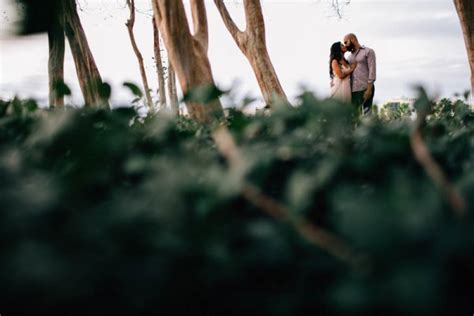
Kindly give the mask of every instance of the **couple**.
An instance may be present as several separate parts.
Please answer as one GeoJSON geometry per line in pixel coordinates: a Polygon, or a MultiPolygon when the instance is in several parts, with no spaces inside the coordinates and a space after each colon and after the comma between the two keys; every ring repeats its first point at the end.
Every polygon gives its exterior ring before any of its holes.
{"type": "Polygon", "coordinates": [[[364,46],[360,45],[356,35],[349,34],[344,37],[343,43],[337,42],[332,45],[330,55],[331,97],[338,99],[344,102],[351,103],[365,115],[371,113],[371,109],[374,97],[375,90],[374,83],[376,79],[376,59],[374,50],[364,46]],[[347,52],[351,52],[347,61],[344,55],[347,52]]]}

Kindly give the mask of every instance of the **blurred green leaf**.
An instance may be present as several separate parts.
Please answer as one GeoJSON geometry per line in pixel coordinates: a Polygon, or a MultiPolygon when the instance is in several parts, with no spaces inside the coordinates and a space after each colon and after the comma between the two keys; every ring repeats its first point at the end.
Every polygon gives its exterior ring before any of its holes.
{"type": "Polygon", "coordinates": [[[63,82],[64,81],[61,81],[54,83],[53,90],[56,96],[59,97],[69,96],[72,93],[68,85],[63,82]]]}
{"type": "Polygon", "coordinates": [[[417,93],[418,91],[418,96],[416,101],[414,105],[414,108],[420,113],[428,113],[431,109],[431,102],[424,88],[420,86],[416,87],[417,93]]]}
{"type": "Polygon", "coordinates": [[[131,91],[132,94],[138,98],[142,98],[143,97],[143,93],[140,88],[136,85],[132,83],[128,82],[122,83],[124,84],[122,85],[126,87],[131,91]]]}
{"type": "Polygon", "coordinates": [[[99,84],[99,88],[98,90],[100,97],[104,100],[108,101],[111,97],[112,93],[112,89],[109,83],[104,82],[99,84]]]}
{"type": "Polygon", "coordinates": [[[206,104],[211,102],[217,99],[225,93],[214,85],[208,85],[194,88],[184,95],[183,102],[189,102],[206,104]]]}

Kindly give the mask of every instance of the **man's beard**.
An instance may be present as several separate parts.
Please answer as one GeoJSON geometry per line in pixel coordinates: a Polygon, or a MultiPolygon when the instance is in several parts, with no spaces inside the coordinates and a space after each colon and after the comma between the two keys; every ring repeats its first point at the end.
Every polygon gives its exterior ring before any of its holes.
{"type": "Polygon", "coordinates": [[[351,43],[351,44],[347,46],[347,50],[351,52],[354,52],[355,51],[355,47],[354,43],[351,43]]]}

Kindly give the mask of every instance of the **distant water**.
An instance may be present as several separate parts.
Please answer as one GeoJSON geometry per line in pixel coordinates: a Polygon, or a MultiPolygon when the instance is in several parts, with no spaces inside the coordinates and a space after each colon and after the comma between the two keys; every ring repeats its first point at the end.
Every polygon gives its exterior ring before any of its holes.
{"type": "MultiPolygon", "coordinates": [[[[269,51],[283,86],[292,100],[306,87],[322,97],[327,96],[329,89],[328,57],[330,45],[349,32],[357,33],[362,43],[376,50],[378,65],[378,79],[376,83],[376,101],[381,102],[392,97],[413,96],[412,83],[423,83],[434,93],[451,97],[455,92],[463,92],[469,88],[469,68],[460,26],[451,1],[428,2],[424,1],[355,1],[348,7],[342,20],[331,17],[331,11],[321,2],[303,3],[290,1],[275,3],[263,1],[269,51]]],[[[90,1],[83,2],[80,14],[92,50],[104,80],[113,86],[113,103],[126,104],[134,97],[121,85],[125,81],[140,83],[140,75],[124,24],[129,14],[120,1],[90,1]]],[[[39,35],[22,38],[10,38],[3,35],[0,41],[0,98],[7,98],[16,94],[25,97],[34,97],[46,105],[48,92],[47,63],[47,36],[39,35]]],[[[256,80],[245,58],[236,47],[224,26],[212,2],[208,2],[208,11],[210,34],[210,49],[209,54],[216,82],[224,89],[234,88],[231,98],[240,99],[247,95],[259,97],[259,90],[256,80]]],[[[153,47],[150,9],[147,2],[139,2],[136,29],[137,40],[144,56],[150,84],[153,89],[157,88],[156,70],[153,64],[153,47]]],[[[69,51],[66,56],[65,71],[66,82],[72,89],[73,95],[69,102],[76,104],[82,104],[81,95],[72,58],[69,51]]],[[[231,2],[229,9],[239,25],[243,25],[244,18],[241,4],[231,2]]],[[[2,21],[3,27],[12,21],[4,17],[2,21]]],[[[234,103],[228,97],[223,103],[234,103]]]]}

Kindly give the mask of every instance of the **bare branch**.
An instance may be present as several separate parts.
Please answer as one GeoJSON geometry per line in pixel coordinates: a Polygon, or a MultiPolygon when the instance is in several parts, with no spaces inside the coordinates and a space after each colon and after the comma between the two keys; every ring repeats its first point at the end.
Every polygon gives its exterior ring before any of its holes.
{"type": "Polygon", "coordinates": [[[160,45],[160,36],[159,31],[154,21],[152,21],[153,28],[154,46],[154,52],[157,74],[159,89],[158,87],[159,101],[159,109],[161,110],[166,107],[166,101],[165,80],[163,62],[160,45]]]}
{"type": "Polygon", "coordinates": [[[182,40],[187,41],[191,35],[187,18],[185,12],[184,6],[181,0],[152,0],[153,7],[155,19],[157,23],[158,28],[163,35],[169,33],[175,35],[169,39],[174,39],[178,41],[182,40]],[[167,32],[161,27],[166,29],[167,32]]]}
{"type": "Polygon", "coordinates": [[[227,9],[227,8],[223,0],[214,0],[216,6],[221,16],[226,27],[236,43],[237,43],[240,49],[241,48],[243,40],[244,34],[238,27],[235,23],[227,9]]]}
{"type": "Polygon", "coordinates": [[[153,109],[153,102],[151,96],[147,77],[144,65],[144,61],[141,53],[136,42],[133,30],[135,23],[135,0],[127,0],[127,4],[129,8],[130,12],[130,16],[126,24],[128,31],[133,50],[137,58],[139,65],[140,72],[143,84],[144,91],[146,99],[147,105],[150,110],[153,109]]]}
{"type": "Polygon", "coordinates": [[[127,28],[129,28],[133,29],[135,22],[135,1],[133,0],[127,0],[126,3],[130,11],[130,15],[129,19],[126,23],[127,28]]]}
{"type": "Polygon", "coordinates": [[[204,0],[191,0],[191,7],[194,29],[194,37],[204,48],[207,53],[208,50],[208,26],[206,10],[204,0]]]}
{"type": "Polygon", "coordinates": [[[157,1],[159,0],[151,0],[153,13],[155,24],[156,24],[158,28],[158,26],[161,22],[162,18],[160,9],[158,6],[157,1]]]}
{"type": "Polygon", "coordinates": [[[266,41],[265,36],[265,26],[263,14],[261,5],[260,0],[244,0],[244,6],[246,18],[246,28],[245,32],[248,34],[253,34],[261,43],[265,44],[266,41]]]}
{"type": "Polygon", "coordinates": [[[266,44],[265,23],[260,0],[244,0],[244,6],[246,19],[247,23],[245,31],[242,32],[235,24],[222,0],[214,0],[214,1],[227,28],[239,48],[247,58],[254,71],[257,80],[264,99],[267,106],[271,106],[274,102],[276,98],[287,101],[286,95],[282,87],[270,58],[266,44]]]}
{"type": "Polygon", "coordinates": [[[331,9],[339,19],[342,19],[344,15],[344,13],[345,7],[349,5],[351,1],[352,0],[328,0],[329,6],[330,4],[331,9]]]}

